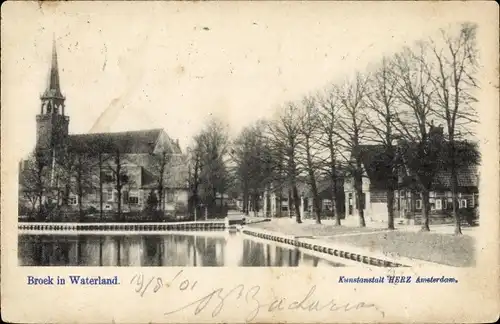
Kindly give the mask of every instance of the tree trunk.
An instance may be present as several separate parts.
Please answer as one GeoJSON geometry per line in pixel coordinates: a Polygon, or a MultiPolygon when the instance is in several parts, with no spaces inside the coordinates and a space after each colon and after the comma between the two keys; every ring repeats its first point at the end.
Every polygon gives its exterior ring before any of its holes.
{"type": "Polygon", "coordinates": [[[37,220],[39,221],[43,220],[43,191],[40,190],[38,194],[39,205],[38,212],[37,220]]]}
{"type": "Polygon", "coordinates": [[[337,179],[335,178],[333,186],[334,193],[335,211],[336,225],[341,225],[341,217],[343,213],[343,206],[345,202],[343,196],[339,195],[339,187],[337,181],[337,179]]]}
{"type": "Polygon", "coordinates": [[[356,191],[357,207],[359,218],[359,226],[362,227],[366,227],[366,224],[364,216],[364,202],[362,190],[361,188],[357,188],[356,191]]]}
{"type": "Polygon", "coordinates": [[[249,193],[247,188],[245,186],[243,194],[243,212],[247,217],[249,214],[248,206],[249,204],[249,193]]]}
{"type": "Polygon", "coordinates": [[[332,205],[333,203],[336,205],[332,206],[332,211],[334,212],[335,218],[335,225],[337,226],[341,226],[341,222],[340,213],[338,209],[337,200],[337,193],[336,186],[334,183],[332,191],[332,205]]]}
{"type": "Polygon", "coordinates": [[[357,170],[356,172],[355,181],[354,179],[355,184],[356,202],[357,202],[356,206],[355,206],[358,212],[359,218],[359,226],[362,227],[366,227],[366,224],[364,216],[364,204],[362,188],[362,180],[361,176],[357,170]]]}
{"type": "MultiPolygon", "coordinates": [[[[288,212],[289,218],[292,218],[292,200],[294,199],[293,192],[292,194],[293,188],[291,191],[289,188],[288,193],[288,212]]],[[[293,186],[295,186],[294,184],[293,186]]],[[[295,206],[295,203],[294,204],[295,206]]]]}
{"type": "Polygon", "coordinates": [[[79,170],[77,175],[78,179],[77,178],[78,194],[78,204],[79,218],[79,222],[83,222],[84,218],[82,204],[83,195],[82,180],[82,175],[80,170],[79,170]]]}
{"type": "Polygon", "coordinates": [[[387,200],[388,220],[388,229],[392,229],[391,230],[395,229],[394,224],[394,189],[389,188],[387,191],[387,200]]]}
{"type": "Polygon", "coordinates": [[[157,205],[158,210],[163,212],[165,204],[165,198],[164,189],[162,185],[161,184],[158,188],[159,199],[158,202],[158,207],[157,205]]]}
{"type": "Polygon", "coordinates": [[[363,198],[362,185],[362,175],[363,170],[361,162],[359,155],[356,159],[356,166],[354,184],[355,189],[356,193],[357,207],[359,218],[360,223],[360,227],[366,227],[366,224],[364,216],[364,208],[365,202],[363,198]]]}
{"type": "Polygon", "coordinates": [[[311,154],[310,139],[309,137],[306,137],[305,145],[306,149],[307,166],[311,188],[313,198],[313,202],[314,210],[316,217],[316,223],[321,225],[321,207],[319,201],[318,192],[316,184],[316,181],[314,173],[314,166],[311,154]]]}
{"type": "Polygon", "coordinates": [[[340,206],[345,202],[339,202],[340,198],[338,194],[337,172],[336,157],[336,152],[334,142],[331,134],[328,139],[328,144],[330,155],[330,173],[332,184],[332,212],[335,218],[335,223],[337,226],[341,226],[341,211],[340,206]]]}
{"type": "Polygon", "coordinates": [[[296,222],[298,223],[302,223],[300,212],[300,197],[299,197],[297,188],[295,184],[293,184],[293,188],[292,188],[295,208],[296,218],[296,222]]]}
{"type": "Polygon", "coordinates": [[[68,205],[70,190],[71,192],[70,183],[71,182],[67,181],[64,187],[65,187],[64,195],[63,198],[62,203],[63,201],[63,205],[67,206],[68,205]]]}
{"type": "Polygon", "coordinates": [[[280,186],[280,192],[278,198],[278,207],[277,216],[281,218],[283,202],[282,192],[282,188],[280,186]]]}
{"type": "Polygon", "coordinates": [[[458,187],[457,170],[454,159],[454,147],[452,147],[452,153],[450,169],[451,177],[451,185],[453,208],[453,216],[455,220],[455,225],[454,234],[456,235],[460,235],[462,234],[461,227],[461,222],[460,215],[458,212],[457,208],[458,196],[457,191],[458,193],[458,187]]]}
{"type": "Polygon", "coordinates": [[[310,174],[311,185],[311,189],[313,197],[313,205],[315,210],[314,210],[316,218],[316,222],[317,224],[321,224],[321,209],[316,182],[314,176],[314,174],[310,174]]]}
{"type": "Polygon", "coordinates": [[[429,190],[425,189],[423,190],[422,191],[422,213],[423,223],[421,229],[421,231],[428,232],[430,231],[429,224],[429,190]]]}

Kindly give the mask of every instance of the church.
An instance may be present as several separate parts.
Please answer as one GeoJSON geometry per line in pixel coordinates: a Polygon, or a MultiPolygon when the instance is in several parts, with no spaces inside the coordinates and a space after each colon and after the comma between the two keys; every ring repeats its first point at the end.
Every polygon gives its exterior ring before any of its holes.
{"type": "Polygon", "coordinates": [[[162,129],[150,129],[110,133],[68,134],[70,118],[65,105],[65,97],[61,91],[56,45],[54,40],[47,86],[40,98],[41,102],[39,113],[36,117],[36,147],[30,158],[20,163],[19,210],[20,217],[27,212],[40,213],[45,206],[51,205],[53,210],[62,206],[65,211],[78,211],[80,215],[87,214],[114,214],[140,213],[146,210],[162,211],[166,215],[187,215],[188,193],[188,170],[187,156],[182,153],[178,140],[174,140],[162,129]]]}

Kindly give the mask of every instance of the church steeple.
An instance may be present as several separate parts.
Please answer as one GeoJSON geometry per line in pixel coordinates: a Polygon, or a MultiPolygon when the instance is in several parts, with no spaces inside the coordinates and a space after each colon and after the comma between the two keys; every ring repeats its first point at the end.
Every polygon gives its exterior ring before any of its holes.
{"type": "Polygon", "coordinates": [[[52,53],[51,64],[48,78],[47,87],[42,97],[48,99],[52,98],[55,99],[60,99],[64,100],[64,97],[61,92],[60,86],[60,82],[58,66],[57,54],[56,43],[55,38],[53,38],[52,49],[52,53]]]}
{"type": "Polygon", "coordinates": [[[60,150],[65,144],[68,134],[69,117],[65,115],[65,97],[61,94],[61,89],[58,65],[56,45],[55,39],[53,38],[51,63],[46,88],[40,98],[41,102],[40,109],[40,113],[36,116],[37,124],[37,147],[52,150],[50,151],[60,150]]]}

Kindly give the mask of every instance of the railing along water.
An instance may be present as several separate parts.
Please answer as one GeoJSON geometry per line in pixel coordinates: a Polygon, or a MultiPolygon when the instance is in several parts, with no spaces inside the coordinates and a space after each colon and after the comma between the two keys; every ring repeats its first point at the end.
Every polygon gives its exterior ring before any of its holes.
{"type": "Polygon", "coordinates": [[[216,230],[223,230],[228,228],[227,220],[220,221],[199,221],[195,222],[147,223],[56,223],[42,222],[18,223],[18,230],[22,233],[38,233],[42,234],[52,232],[58,232],[62,231],[67,232],[150,232],[181,231],[193,231],[216,230]]]}

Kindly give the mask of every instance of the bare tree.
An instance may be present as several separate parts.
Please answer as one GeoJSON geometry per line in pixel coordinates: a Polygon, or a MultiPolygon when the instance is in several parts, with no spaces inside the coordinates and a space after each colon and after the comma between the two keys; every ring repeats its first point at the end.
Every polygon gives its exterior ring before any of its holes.
{"type": "Polygon", "coordinates": [[[338,165],[339,165],[339,153],[341,149],[340,143],[340,139],[337,135],[338,124],[339,120],[341,106],[340,105],[336,92],[329,89],[322,94],[320,94],[318,100],[320,105],[319,114],[319,129],[323,132],[323,136],[317,139],[319,144],[327,148],[327,157],[324,161],[323,169],[330,178],[332,183],[332,202],[334,205],[334,210],[336,223],[337,227],[341,225],[341,204],[343,204],[339,197],[339,181],[340,181],[338,165]]]}
{"type": "Polygon", "coordinates": [[[427,45],[421,41],[415,51],[409,48],[404,49],[402,53],[397,54],[395,58],[395,71],[397,79],[397,84],[396,88],[398,100],[402,103],[402,109],[395,116],[397,122],[394,124],[403,138],[401,153],[405,166],[417,183],[417,189],[421,192],[423,204],[422,212],[424,220],[421,231],[429,231],[429,194],[432,188],[434,178],[440,167],[440,154],[441,139],[432,136],[435,129],[432,125],[431,120],[434,116],[431,107],[434,95],[431,76],[429,72],[432,68],[427,59],[427,45]]]}
{"type": "Polygon", "coordinates": [[[69,143],[65,150],[60,154],[57,162],[59,167],[59,180],[64,186],[62,201],[64,207],[68,205],[70,193],[75,193],[77,198],[78,212],[80,223],[84,220],[84,214],[83,207],[84,195],[93,190],[93,168],[96,164],[93,154],[88,148],[88,146],[77,141],[74,143],[69,143]]]}
{"type": "Polygon", "coordinates": [[[88,153],[81,153],[76,156],[74,170],[74,174],[76,190],[78,201],[79,218],[82,222],[84,218],[83,204],[84,195],[88,193],[92,190],[92,171],[93,163],[92,156],[88,153]]]}
{"type": "Polygon", "coordinates": [[[66,149],[59,152],[57,156],[56,163],[55,165],[57,169],[56,176],[57,174],[57,184],[62,183],[62,188],[59,188],[62,193],[62,205],[67,207],[68,203],[69,196],[74,188],[74,178],[76,166],[77,155],[74,151],[70,149],[66,149]]]}
{"type": "MultiPolygon", "coordinates": [[[[269,124],[268,131],[269,140],[274,151],[279,155],[283,157],[287,177],[292,191],[296,220],[297,223],[302,223],[300,212],[300,199],[297,187],[297,178],[300,173],[299,167],[297,164],[297,152],[301,139],[300,134],[301,120],[300,111],[296,104],[291,103],[287,103],[275,120],[269,124]]],[[[291,204],[289,202],[289,209],[291,204]]]]}
{"type": "Polygon", "coordinates": [[[199,190],[201,180],[200,177],[201,170],[203,166],[202,163],[202,150],[201,137],[199,134],[194,137],[194,142],[193,147],[188,149],[189,157],[189,172],[188,179],[190,191],[190,209],[196,220],[196,215],[197,209],[200,203],[200,199],[199,190]]]}
{"type": "Polygon", "coordinates": [[[174,152],[170,149],[166,148],[158,152],[154,152],[150,154],[151,160],[151,169],[156,179],[156,188],[159,197],[158,202],[158,210],[162,212],[164,211],[165,203],[165,191],[166,183],[172,164],[173,156],[174,152]]]}
{"type": "Polygon", "coordinates": [[[319,127],[319,116],[317,99],[312,96],[307,96],[303,98],[300,114],[300,124],[299,133],[302,138],[298,147],[298,161],[303,167],[307,174],[308,183],[310,187],[313,201],[314,211],[316,218],[316,223],[321,225],[321,204],[318,191],[317,182],[317,175],[319,168],[320,161],[318,156],[321,147],[317,143],[322,140],[322,133],[319,127]]]}
{"type": "Polygon", "coordinates": [[[449,150],[448,163],[451,175],[451,188],[453,203],[453,215],[455,219],[455,234],[461,234],[460,217],[457,210],[457,198],[458,184],[457,175],[458,171],[457,158],[457,152],[460,148],[458,141],[462,140],[465,136],[471,133],[470,124],[477,124],[477,113],[473,105],[477,101],[473,93],[478,86],[475,75],[478,67],[476,42],[476,32],[477,26],[472,24],[462,24],[457,34],[446,30],[441,30],[442,42],[436,43],[433,39],[429,42],[436,64],[436,69],[429,68],[429,72],[434,89],[435,97],[435,106],[433,110],[437,117],[445,123],[449,150]]]}
{"type": "Polygon", "coordinates": [[[366,138],[368,126],[367,117],[366,92],[367,92],[367,78],[359,73],[357,73],[353,81],[347,81],[341,86],[336,89],[341,108],[336,135],[339,137],[344,150],[348,151],[351,155],[347,161],[349,170],[353,177],[356,197],[356,208],[358,212],[361,228],[366,226],[364,215],[365,202],[364,202],[362,189],[363,169],[361,154],[361,146],[366,138]]]}
{"type": "Polygon", "coordinates": [[[20,185],[23,196],[31,203],[33,212],[35,212],[36,207],[38,206],[38,210],[36,212],[36,216],[37,220],[43,220],[43,197],[48,191],[50,179],[50,160],[44,152],[40,150],[35,150],[25,162],[20,175],[20,185]]]}
{"type": "Polygon", "coordinates": [[[233,160],[236,164],[236,177],[243,193],[244,211],[248,216],[248,203],[250,202],[253,207],[254,212],[258,212],[259,205],[261,196],[272,181],[273,177],[272,170],[272,154],[267,142],[267,138],[263,134],[266,126],[264,122],[259,121],[245,128],[244,128],[235,141],[234,141],[231,155],[233,160]]]}
{"type": "Polygon", "coordinates": [[[229,174],[225,163],[228,150],[229,140],[226,128],[224,124],[219,120],[212,118],[197,137],[196,146],[194,150],[197,154],[198,164],[197,168],[199,172],[198,176],[199,180],[197,184],[204,203],[212,212],[216,207],[216,198],[218,193],[222,196],[228,187],[229,181],[229,174]]]}
{"type": "Polygon", "coordinates": [[[395,63],[386,57],[384,57],[378,69],[373,73],[369,83],[369,89],[367,97],[367,103],[370,110],[370,116],[367,120],[374,137],[371,139],[379,144],[382,152],[375,157],[374,167],[384,180],[379,182],[385,184],[387,202],[388,220],[388,229],[394,229],[394,192],[397,188],[398,176],[398,167],[399,165],[395,140],[398,135],[394,128],[397,105],[397,94],[396,92],[397,80],[393,72],[395,63]]]}
{"type": "Polygon", "coordinates": [[[251,128],[249,126],[243,130],[233,144],[232,154],[231,154],[236,164],[236,176],[242,193],[243,209],[243,213],[247,216],[249,213],[248,206],[250,191],[250,184],[252,176],[256,176],[254,170],[255,162],[253,154],[254,150],[255,134],[251,128]]]}
{"type": "Polygon", "coordinates": [[[122,199],[123,189],[129,181],[129,177],[126,173],[125,166],[124,154],[121,148],[116,145],[113,149],[114,152],[110,155],[106,165],[106,170],[109,170],[111,172],[113,184],[115,189],[117,193],[117,210],[116,219],[120,221],[124,220],[123,219],[122,206],[122,199]]]}

